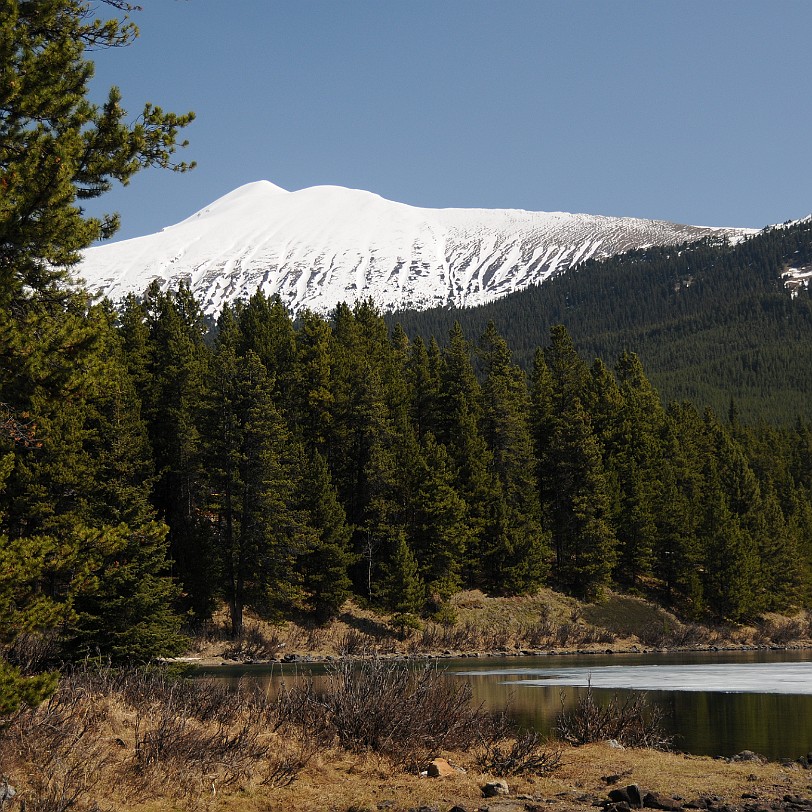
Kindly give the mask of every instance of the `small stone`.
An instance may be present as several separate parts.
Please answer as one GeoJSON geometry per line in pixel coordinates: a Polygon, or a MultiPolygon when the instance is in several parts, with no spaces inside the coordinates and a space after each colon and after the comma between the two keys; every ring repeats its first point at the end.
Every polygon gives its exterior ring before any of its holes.
{"type": "Polygon", "coordinates": [[[672,812],[683,809],[683,805],[677,800],[673,798],[665,796],[655,792],[649,792],[644,795],[643,802],[644,807],[672,812]]]}
{"type": "Polygon", "coordinates": [[[631,808],[643,808],[643,794],[637,784],[631,784],[623,788],[614,789],[609,792],[608,796],[610,800],[616,803],[620,803],[624,802],[628,803],[631,808]]]}
{"type": "Polygon", "coordinates": [[[509,795],[509,789],[506,781],[500,779],[492,782],[490,782],[481,787],[482,792],[484,797],[496,797],[502,795],[509,795]]]}
{"type": "Polygon", "coordinates": [[[449,777],[454,775],[458,772],[450,765],[446,759],[442,758],[436,758],[428,765],[427,772],[428,777],[437,778],[449,777]]]}

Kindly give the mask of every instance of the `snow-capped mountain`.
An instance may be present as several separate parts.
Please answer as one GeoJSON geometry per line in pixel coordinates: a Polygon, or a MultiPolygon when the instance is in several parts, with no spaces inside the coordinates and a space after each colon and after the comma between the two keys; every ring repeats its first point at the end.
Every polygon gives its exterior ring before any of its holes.
{"type": "Polygon", "coordinates": [[[265,180],[242,186],[179,223],[158,233],[87,249],[77,272],[90,289],[117,300],[129,292],[140,293],[156,278],[165,289],[186,281],[208,313],[218,312],[224,302],[251,295],[260,289],[268,295],[277,294],[293,312],[303,308],[325,313],[339,303],[370,297],[384,310],[448,305],[478,305],[542,281],[591,257],[603,257],[643,246],[676,244],[715,235],[738,239],[752,230],[688,226],[659,221],[578,214],[479,209],[425,209],[394,202],[368,192],[332,186],[317,186],[290,193],[265,180]]]}

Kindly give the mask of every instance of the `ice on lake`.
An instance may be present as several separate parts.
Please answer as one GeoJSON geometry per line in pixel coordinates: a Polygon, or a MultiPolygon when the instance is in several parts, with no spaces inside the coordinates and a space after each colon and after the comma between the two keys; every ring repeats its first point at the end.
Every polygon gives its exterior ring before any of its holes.
{"type": "Polygon", "coordinates": [[[524,667],[455,672],[462,676],[476,677],[480,676],[503,677],[502,684],[511,685],[552,687],[557,686],[585,687],[589,685],[597,689],[624,689],[644,691],[677,691],[739,693],[770,693],[804,695],[812,695],[812,662],[784,662],[780,663],[737,663],[668,665],[615,665],[596,667],[543,668],[524,667]]]}

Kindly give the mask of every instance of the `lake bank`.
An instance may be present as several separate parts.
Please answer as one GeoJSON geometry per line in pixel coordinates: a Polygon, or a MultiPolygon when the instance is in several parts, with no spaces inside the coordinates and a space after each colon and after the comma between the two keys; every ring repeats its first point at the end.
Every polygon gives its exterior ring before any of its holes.
{"type": "Polygon", "coordinates": [[[240,640],[231,639],[226,611],[221,611],[211,622],[194,630],[192,645],[184,659],[208,666],[224,663],[315,662],[357,657],[445,659],[532,656],[565,656],[589,654],[633,654],[669,651],[728,651],[812,649],[812,623],[806,611],[791,617],[768,615],[750,624],[702,624],[686,621],[658,605],[639,597],[608,592],[600,602],[584,603],[546,588],[533,595],[504,598],[487,596],[477,590],[457,594],[449,602],[449,612],[443,623],[425,619],[419,630],[409,630],[402,636],[387,617],[348,601],[337,618],[320,627],[305,619],[272,624],[250,616],[240,640]]]}

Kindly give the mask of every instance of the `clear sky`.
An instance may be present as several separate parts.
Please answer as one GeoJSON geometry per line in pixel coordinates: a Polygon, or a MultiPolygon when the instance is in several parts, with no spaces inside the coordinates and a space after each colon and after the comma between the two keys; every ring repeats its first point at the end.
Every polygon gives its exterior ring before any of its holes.
{"type": "Polygon", "coordinates": [[[133,46],[98,54],[94,93],[118,84],[133,116],[145,100],[177,112],[196,111],[183,158],[197,160],[198,167],[186,176],[150,169],[89,207],[92,212],[119,210],[123,223],[117,239],[149,233],[178,221],[243,183],[265,178],[291,191],[325,183],[365,189],[394,200],[425,207],[492,207],[644,217],[696,224],[759,227],[812,213],[812,3],[807,0],[283,0],[139,0],[144,10],[134,15],[142,34],[133,46]]]}

